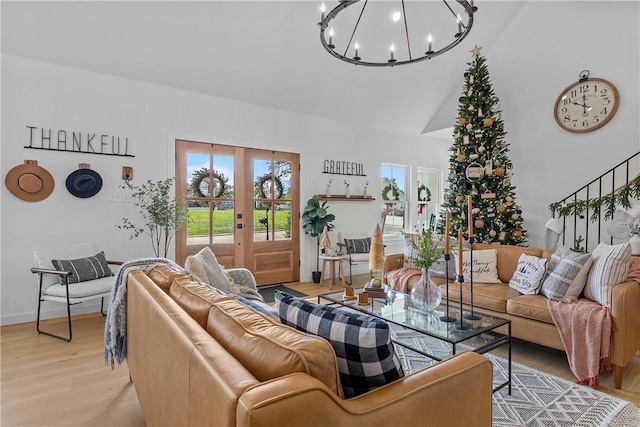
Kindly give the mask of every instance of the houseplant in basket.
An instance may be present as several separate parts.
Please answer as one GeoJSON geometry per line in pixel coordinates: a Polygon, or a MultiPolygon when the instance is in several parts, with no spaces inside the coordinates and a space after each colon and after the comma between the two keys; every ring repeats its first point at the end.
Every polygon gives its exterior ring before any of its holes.
{"type": "Polygon", "coordinates": [[[440,289],[431,280],[429,274],[429,268],[443,257],[443,249],[439,247],[433,240],[431,231],[424,229],[417,234],[417,238],[410,241],[412,248],[411,255],[407,256],[407,261],[421,270],[421,278],[414,285],[411,291],[411,299],[413,306],[421,310],[430,311],[439,306],[442,299],[440,289]]]}
{"type": "Polygon", "coordinates": [[[319,237],[323,232],[325,225],[329,231],[335,227],[330,223],[335,220],[335,215],[327,213],[327,201],[320,201],[318,195],[314,195],[308,200],[301,217],[302,221],[302,226],[305,230],[305,234],[309,235],[316,238],[317,242],[316,271],[312,272],[312,275],[314,283],[319,283],[321,276],[319,269],[319,237]]]}

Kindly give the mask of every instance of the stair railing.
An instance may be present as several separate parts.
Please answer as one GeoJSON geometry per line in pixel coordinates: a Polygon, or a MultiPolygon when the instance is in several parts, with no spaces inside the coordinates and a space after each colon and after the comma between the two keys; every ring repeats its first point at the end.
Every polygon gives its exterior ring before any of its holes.
{"type": "Polygon", "coordinates": [[[601,241],[607,241],[611,244],[618,243],[614,241],[614,237],[606,232],[606,227],[611,223],[617,208],[621,206],[625,208],[630,207],[629,197],[640,198],[640,152],[637,152],[568,196],[549,206],[553,218],[557,215],[563,219],[563,225],[562,244],[570,247],[574,250],[580,252],[587,252],[601,241]],[[571,243],[567,245],[567,237],[572,237],[571,243]]]}

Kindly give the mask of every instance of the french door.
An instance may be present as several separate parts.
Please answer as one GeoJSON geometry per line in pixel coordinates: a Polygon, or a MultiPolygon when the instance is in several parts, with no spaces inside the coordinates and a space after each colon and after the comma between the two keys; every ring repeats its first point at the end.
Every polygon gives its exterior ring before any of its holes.
{"type": "Polygon", "coordinates": [[[179,231],[176,237],[176,260],[183,265],[187,256],[196,253],[206,245],[212,249],[221,265],[227,267],[245,267],[252,271],[259,285],[299,281],[299,154],[181,140],[176,140],[176,186],[177,196],[186,199],[189,213],[189,223],[179,231]]]}

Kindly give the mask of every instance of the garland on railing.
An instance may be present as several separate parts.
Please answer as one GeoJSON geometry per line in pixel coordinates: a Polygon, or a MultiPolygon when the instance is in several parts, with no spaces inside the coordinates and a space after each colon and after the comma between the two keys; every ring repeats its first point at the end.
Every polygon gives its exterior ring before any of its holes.
{"type": "Polygon", "coordinates": [[[557,211],[559,217],[574,216],[581,216],[587,209],[591,210],[590,222],[594,222],[598,220],[604,208],[604,220],[612,219],[617,206],[621,206],[625,208],[630,208],[631,204],[629,198],[640,199],[640,174],[626,185],[615,192],[599,198],[584,200],[578,200],[568,203],[555,202],[550,204],[549,207],[554,217],[557,211]]]}

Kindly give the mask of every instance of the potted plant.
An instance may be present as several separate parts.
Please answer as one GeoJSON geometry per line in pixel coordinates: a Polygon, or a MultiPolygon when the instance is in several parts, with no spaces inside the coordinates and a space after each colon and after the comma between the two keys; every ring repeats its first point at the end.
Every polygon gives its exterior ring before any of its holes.
{"type": "Polygon", "coordinates": [[[131,230],[130,240],[144,234],[149,236],[156,257],[167,257],[170,243],[177,231],[187,223],[188,219],[186,202],[177,200],[170,195],[174,178],[169,178],[165,180],[154,182],[150,180],[140,186],[136,186],[127,181],[123,188],[127,188],[132,191],[131,197],[135,200],[134,205],[139,207],[145,222],[144,227],[138,227],[127,218],[122,218],[122,225],[117,225],[118,229],[131,230]]]}
{"type": "Polygon", "coordinates": [[[319,237],[322,233],[325,227],[326,226],[329,231],[335,227],[330,223],[335,220],[335,215],[327,213],[327,201],[320,201],[318,195],[314,194],[307,202],[302,215],[302,226],[306,234],[316,238],[317,242],[316,271],[312,272],[312,275],[314,283],[320,283],[321,273],[319,270],[319,237]]]}
{"type": "Polygon", "coordinates": [[[421,278],[414,285],[411,291],[411,301],[415,307],[426,311],[430,311],[439,306],[442,299],[440,289],[430,279],[429,272],[429,268],[441,259],[444,253],[443,249],[434,242],[431,230],[423,230],[419,232],[416,240],[411,240],[412,249],[411,254],[406,260],[421,269],[421,278]]]}

